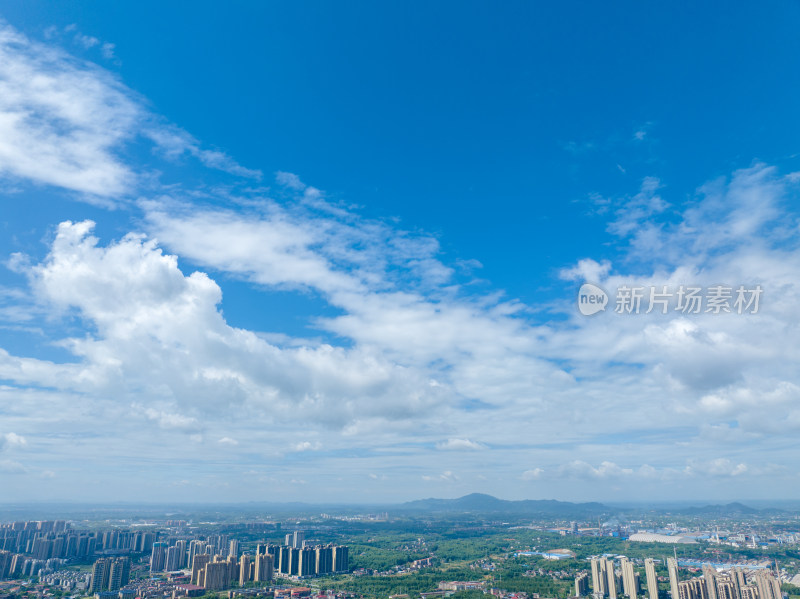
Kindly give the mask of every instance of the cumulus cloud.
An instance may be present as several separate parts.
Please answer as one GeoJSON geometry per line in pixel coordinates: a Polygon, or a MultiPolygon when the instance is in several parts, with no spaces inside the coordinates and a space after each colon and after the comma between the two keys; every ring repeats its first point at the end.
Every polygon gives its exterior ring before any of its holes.
{"type": "Polygon", "coordinates": [[[28,383],[38,376],[40,382],[95,394],[107,390],[131,397],[145,416],[163,428],[190,431],[198,430],[197,414],[223,412],[230,406],[245,405],[261,414],[261,418],[310,418],[340,427],[356,418],[382,417],[403,418],[436,406],[447,396],[421,373],[409,371],[364,348],[348,350],[327,345],[282,349],[270,344],[253,333],[228,326],[217,306],[221,300],[221,290],[205,273],[182,274],[174,255],[165,255],[153,242],[140,235],[130,235],[104,248],[91,233],[93,222],[61,223],[46,262],[30,267],[31,283],[41,301],[65,313],[74,313],[96,327],[97,335],[63,340],[63,344],[82,361],[65,367],[36,360],[19,360],[8,356],[0,368],[10,378],[28,383]],[[140,406],[142,396],[174,407],[167,410],[154,406],[140,406]]]}
{"type": "MultiPolygon", "coordinates": [[[[251,214],[164,200],[141,203],[150,235],[132,234],[104,246],[92,234],[92,223],[62,223],[44,263],[19,262],[40,301],[66,314],[76,313],[97,330],[94,335],[62,341],[81,361],[62,365],[6,355],[0,366],[14,381],[58,383],[62,388],[91,394],[121,388],[130,399],[146,394],[154,402],[148,417],[160,427],[195,434],[211,414],[224,414],[234,431],[237,405],[270,426],[297,419],[343,431],[337,443],[379,444],[388,431],[431,439],[435,433],[424,426],[433,409],[447,418],[449,436],[428,441],[437,449],[465,454],[488,447],[466,436],[479,425],[499,465],[510,453],[501,446],[511,436],[525,438],[528,422],[552,422],[538,433],[544,443],[558,440],[558,429],[581,445],[572,460],[553,448],[522,480],[668,480],[687,469],[681,464],[706,442],[697,429],[732,421],[738,424],[713,438],[729,443],[754,434],[767,442],[769,431],[787,432],[798,427],[797,379],[762,333],[783,339],[782,354],[798,351],[784,331],[796,285],[791,274],[798,257],[794,250],[764,246],[758,270],[747,269],[737,248],[718,247],[702,269],[664,255],[648,275],[627,276],[624,265],[588,258],[561,273],[565,281],[593,277],[610,291],[623,284],[676,286],[690,280],[702,285],[712,281],[771,281],[781,292],[762,315],[727,318],[706,314],[627,317],[611,312],[602,318],[584,319],[568,307],[567,326],[536,326],[523,305],[496,297],[463,296],[452,272],[426,277],[425,270],[438,271],[438,244],[382,223],[300,205],[263,204],[251,214]],[[228,326],[219,309],[223,291],[206,273],[180,271],[177,254],[216,271],[232,273],[281,293],[312,289],[342,314],[315,321],[315,325],[353,341],[348,349],[325,344],[269,343],[268,337],[228,326]],[[591,426],[601,421],[606,433],[624,435],[663,426],[665,432],[634,440],[641,452],[655,457],[678,437],[686,442],[671,466],[623,465],[591,426]],[[767,400],[783,417],[765,417],[759,404],[767,400]],[[569,372],[548,361],[554,358],[570,363],[569,372]]],[[[659,229],[685,246],[695,243],[685,226],[675,224],[659,229]]],[[[789,184],[768,167],[753,167],[773,174],[763,180],[768,195],[789,184]]],[[[728,185],[736,196],[743,179],[749,187],[753,173],[736,173],[728,185]]],[[[286,443],[296,451],[314,450],[313,443],[286,443]]],[[[763,470],[748,468],[740,474],[757,476],[763,470]]]]}

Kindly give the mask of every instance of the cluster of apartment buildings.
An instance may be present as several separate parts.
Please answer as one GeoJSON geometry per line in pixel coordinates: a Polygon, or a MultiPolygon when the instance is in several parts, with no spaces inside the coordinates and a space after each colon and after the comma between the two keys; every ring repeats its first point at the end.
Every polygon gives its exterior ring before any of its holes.
{"type": "Polygon", "coordinates": [[[349,548],[345,546],[334,545],[330,544],[324,545],[309,546],[304,543],[302,547],[284,545],[280,546],[267,546],[267,551],[274,556],[274,565],[275,571],[287,576],[310,577],[349,571],[349,548]]]}
{"type": "MultiPolygon", "coordinates": [[[[780,583],[770,571],[766,569],[746,571],[735,566],[724,572],[719,572],[710,565],[703,566],[703,576],[680,580],[678,562],[676,558],[667,558],[667,565],[671,599],[781,599],[780,583]]],[[[624,595],[631,599],[636,599],[642,594],[640,576],[633,563],[625,557],[619,557],[619,568],[616,568],[614,559],[605,557],[591,558],[591,570],[592,592],[594,599],[617,599],[619,595],[624,595]]],[[[648,557],[644,562],[647,587],[647,599],[659,599],[658,580],[654,560],[648,557]]],[[[589,594],[589,575],[585,572],[578,575],[575,580],[575,596],[585,596],[589,594]]]]}
{"type": "Polygon", "coordinates": [[[236,581],[241,587],[249,582],[268,582],[274,577],[273,555],[258,552],[252,559],[247,553],[239,559],[234,555],[225,556],[204,553],[195,555],[192,562],[191,585],[209,590],[221,590],[230,588],[236,581]]]}
{"type": "Polygon", "coordinates": [[[104,591],[118,591],[124,586],[128,584],[130,580],[131,563],[129,558],[125,557],[117,558],[101,558],[95,561],[92,571],[92,576],[90,590],[93,593],[100,593],[104,591]]]}
{"type": "Polygon", "coordinates": [[[222,558],[233,556],[238,559],[240,550],[238,540],[229,538],[225,533],[220,535],[211,535],[204,540],[194,539],[190,540],[180,539],[174,540],[170,543],[161,541],[153,543],[151,551],[150,569],[151,573],[166,572],[173,572],[187,568],[193,564],[195,556],[202,555],[218,556],[222,558]]]}
{"type": "MultiPolygon", "coordinates": [[[[155,532],[112,529],[98,533],[84,530],[73,530],[65,520],[52,521],[22,521],[0,524],[0,551],[6,551],[42,562],[53,559],[85,558],[99,552],[115,553],[134,552],[149,552],[156,538],[155,532]]],[[[21,566],[11,573],[31,575],[37,572],[24,572],[21,566]]]]}
{"type": "Polygon", "coordinates": [[[297,531],[286,536],[285,545],[258,544],[254,556],[247,553],[240,556],[240,545],[237,539],[228,539],[227,535],[212,536],[205,540],[177,540],[171,545],[166,542],[153,542],[150,564],[151,573],[172,572],[191,567],[191,585],[207,589],[218,590],[229,588],[236,582],[242,587],[249,582],[268,582],[277,573],[293,577],[309,577],[349,571],[349,550],[347,546],[331,545],[311,545],[305,539],[302,531],[297,531]]]}
{"type": "Polygon", "coordinates": [[[18,554],[26,554],[36,560],[45,561],[52,558],[60,558],[81,557],[91,555],[96,551],[97,540],[92,532],[70,530],[66,522],[62,520],[56,521],[33,521],[8,523],[0,525],[0,550],[7,551],[18,554]]]}
{"type": "MultiPolygon", "coordinates": [[[[677,567],[675,565],[678,599],[782,599],[780,583],[770,571],[765,569],[745,571],[737,567],[733,567],[726,572],[718,572],[712,566],[704,565],[702,578],[694,578],[684,581],[677,581],[677,567]]],[[[672,589],[673,579],[670,575],[670,584],[672,589]]]]}

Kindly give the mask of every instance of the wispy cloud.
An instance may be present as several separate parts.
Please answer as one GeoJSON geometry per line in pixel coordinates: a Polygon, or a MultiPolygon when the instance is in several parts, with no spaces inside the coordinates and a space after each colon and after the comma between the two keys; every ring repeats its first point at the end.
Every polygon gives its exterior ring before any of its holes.
{"type": "Polygon", "coordinates": [[[434,481],[450,483],[454,483],[459,481],[459,477],[451,471],[447,470],[437,475],[422,475],[422,479],[426,481],[434,481]]]}
{"type": "MultiPolygon", "coordinates": [[[[84,199],[107,204],[117,202],[136,191],[144,175],[150,176],[148,166],[133,166],[120,158],[120,153],[128,146],[145,138],[165,147],[168,153],[189,153],[207,166],[240,176],[258,178],[261,173],[240,166],[223,152],[201,148],[195,140],[175,127],[164,124],[147,110],[138,96],[119,82],[115,76],[93,65],[77,61],[59,49],[32,41],[0,20],[0,176],[55,186],[84,194],[84,199]]],[[[85,48],[100,46],[105,56],[113,55],[113,45],[76,32],[75,40],[85,48]]]]}
{"type": "Polygon", "coordinates": [[[451,438],[436,444],[436,449],[447,451],[478,451],[487,449],[486,445],[467,439],[451,438]]]}

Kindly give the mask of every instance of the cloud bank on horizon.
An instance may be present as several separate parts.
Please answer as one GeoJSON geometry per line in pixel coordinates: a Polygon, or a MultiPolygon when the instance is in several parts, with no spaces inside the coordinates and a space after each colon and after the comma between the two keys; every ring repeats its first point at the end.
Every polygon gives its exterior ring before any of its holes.
{"type": "Polygon", "coordinates": [[[62,215],[88,203],[95,217],[51,220],[44,256],[20,251],[3,257],[18,284],[2,287],[1,326],[50,349],[0,344],[0,469],[12,498],[30,499],[57,484],[67,498],[153,498],[313,498],[314,487],[330,497],[381,499],[484,490],[502,496],[574,499],[743,495],[742,488],[769,488],[773,496],[791,496],[800,477],[792,441],[800,431],[799,236],[796,197],[800,176],[757,161],[699,186],[688,203],[672,197],[654,175],[620,197],[592,197],[591,209],[602,215],[619,259],[584,257],[573,264],[553,265],[565,290],[589,280],[605,288],[760,285],[764,290],[758,314],[615,314],[612,309],[587,319],[578,313],[572,291],[539,305],[475,284],[470,271],[444,261],[437,236],[403,228],[392,220],[368,218],[290,173],[278,171],[273,179],[213,148],[161,117],[111,72],[0,24],[0,179],[5,203],[13,204],[24,187],[52,197],[62,215]],[[225,306],[226,285],[243,285],[264,311],[280,313],[276,297],[298,298],[316,308],[304,316],[312,335],[298,335],[293,327],[262,331],[256,323],[234,326],[225,306]]]}

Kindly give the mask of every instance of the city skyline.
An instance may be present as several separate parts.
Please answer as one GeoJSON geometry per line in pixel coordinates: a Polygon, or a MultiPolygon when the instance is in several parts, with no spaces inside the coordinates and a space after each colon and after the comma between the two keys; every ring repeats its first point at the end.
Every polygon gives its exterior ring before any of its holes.
{"type": "Polygon", "coordinates": [[[800,301],[800,169],[792,74],[800,65],[800,8],[784,1],[760,9],[638,5],[438,4],[242,4],[225,11],[148,2],[105,5],[12,0],[0,7],[0,262],[0,476],[4,502],[224,502],[391,503],[480,492],[504,498],[607,502],[797,500],[800,477],[795,440],[800,427],[800,348],[796,311],[800,301]]]}

